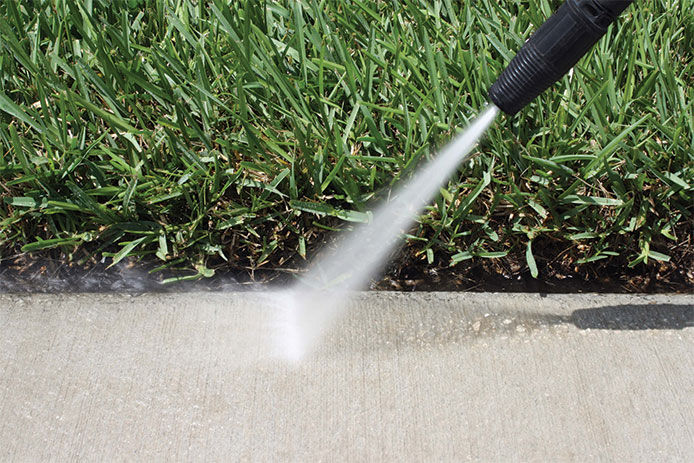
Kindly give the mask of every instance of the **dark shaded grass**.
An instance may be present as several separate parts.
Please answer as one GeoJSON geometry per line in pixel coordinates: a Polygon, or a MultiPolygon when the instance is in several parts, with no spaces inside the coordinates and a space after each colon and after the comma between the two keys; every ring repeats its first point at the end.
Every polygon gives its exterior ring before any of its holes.
{"type": "MultiPolygon", "coordinates": [[[[216,2],[47,0],[0,5],[0,248],[6,258],[16,253],[58,252],[82,262],[108,257],[115,263],[128,256],[160,259],[162,266],[196,269],[190,277],[209,276],[220,263],[234,268],[293,267],[317,245],[324,232],[369,219],[366,212],[377,193],[405,176],[485,104],[487,88],[525,39],[560,2],[346,1],[216,2]]],[[[557,258],[567,270],[602,261],[608,268],[644,268],[690,264],[694,181],[693,1],[649,0],[630,10],[571,75],[511,120],[503,120],[491,129],[476,158],[459,170],[410,235],[409,260],[464,267],[472,262],[513,275],[528,269],[533,276],[557,258]]]]}

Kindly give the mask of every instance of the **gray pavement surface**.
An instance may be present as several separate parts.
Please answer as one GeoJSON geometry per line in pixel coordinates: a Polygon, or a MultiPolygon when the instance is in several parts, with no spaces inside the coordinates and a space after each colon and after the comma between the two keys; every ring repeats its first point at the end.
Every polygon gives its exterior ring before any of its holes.
{"type": "Polygon", "coordinates": [[[694,295],[648,296],[436,293],[367,293],[359,295],[311,356],[296,363],[277,358],[283,332],[267,294],[231,293],[154,294],[0,295],[0,461],[129,460],[312,461],[694,461],[694,295]]]}

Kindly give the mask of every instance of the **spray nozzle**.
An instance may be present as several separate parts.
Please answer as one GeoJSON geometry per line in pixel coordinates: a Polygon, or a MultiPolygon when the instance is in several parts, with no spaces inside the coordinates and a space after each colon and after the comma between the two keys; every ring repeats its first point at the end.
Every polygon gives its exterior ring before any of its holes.
{"type": "Polygon", "coordinates": [[[501,110],[510,115],[515,114],[555,82],[562,78],[593,46],[606,32],[608,27],[633,1],[593,0],[566,0],[564,4],[537,30],[525,44],[489,90],[489,97],[501,110]]]}

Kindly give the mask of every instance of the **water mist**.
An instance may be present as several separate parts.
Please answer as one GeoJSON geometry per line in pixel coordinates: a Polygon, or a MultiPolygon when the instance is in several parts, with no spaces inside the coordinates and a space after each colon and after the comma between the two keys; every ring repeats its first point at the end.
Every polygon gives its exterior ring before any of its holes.
{"type": "Polygon", "coordinates": [[[372,221],[346,234],[333,250],[318,258],[310,270],[291,288],[279,295],[278,305],[280,309],[275,331],[276,347],[282,357],[297,360],[303,357],[342,313],[352,292],[365,288],[376,273],[381,270],[390,254],[399,243],[398,239],[410,226],[423,209],[434,197],[441,186],[467,157],[480,138],[495,119],[500,110],[512,116],[561,78],[604,36],[610,25],[633,2],[614,0],[568,0],[532,35],[489,90],[490,104],[467,128],[425,165],[387,201],[374,211],[372,221]]]}
{"type": "Polygon", "coordinates": [[[340,315],[349,299],[350,293],[367,287],[369,282],[384,266],[387,258],[400,242],[399,237],[412,226],[416,218],[431,201],[458,166],[467,158],[478,141],[498,115],[499,109],[490,104],[468,127],[436,155],[374,212],[371,222],[357,226],[355,230],[345,235],[335,248],[320,256],[306,275],[302,276],[293,288],[282,295],[284,325],[279,327],[279,350],[289,358],[298,359],[313,346],[320,336],[340,315]]]}

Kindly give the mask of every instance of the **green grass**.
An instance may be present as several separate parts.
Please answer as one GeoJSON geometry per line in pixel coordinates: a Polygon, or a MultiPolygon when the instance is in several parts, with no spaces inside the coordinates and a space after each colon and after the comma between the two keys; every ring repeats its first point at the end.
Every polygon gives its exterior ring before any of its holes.
{"type": "MultiPolygon", "coordinates": [[[[372,198],[412,170],[484,105],[487,89],[527,37],[558,6],[558,1],[334,0],[208,2],[120,0],[8,0],[0,6],[0,245],[4,258],[19,252],[61,251],[73,259],[155,255],[166,266],[195,268],[200,276],[211,275],[211,262],[225,259],[231,267],[283,266],[296,256],[306,256],[324,232],[364,220],[372,198]]],[[[630,10],[573,72],[513,119],[502,118],[489,133],[475,160],[462,167],[413,230],[408,251],[424,261],[457,264],[467,260],[519,258],[536,275],[538,264],[552,258],[548,250],[575,266],[599,260],[643,267],[688,253],[694,209],[694,24],[692,0],[643,0],[630,10]]]]}

